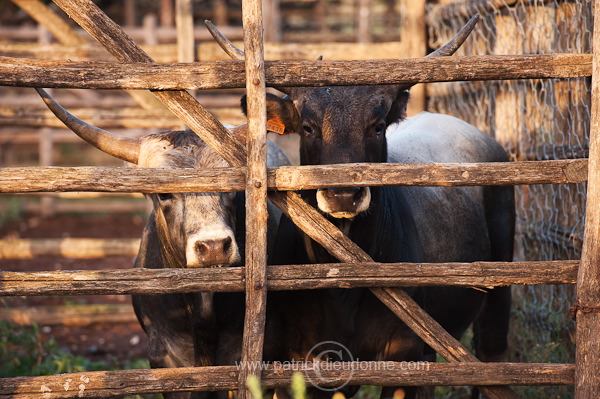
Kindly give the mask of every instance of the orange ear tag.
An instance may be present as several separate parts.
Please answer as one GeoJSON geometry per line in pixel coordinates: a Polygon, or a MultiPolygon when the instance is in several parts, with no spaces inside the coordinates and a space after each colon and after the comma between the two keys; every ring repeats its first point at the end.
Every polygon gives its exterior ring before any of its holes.
{"type": "Polygon", "coordinates": [[[280,135],[284,135],[285,129],[285,125],[278,119],[269,119],[267,122],[267,130],[276,133],[280,135]]]}

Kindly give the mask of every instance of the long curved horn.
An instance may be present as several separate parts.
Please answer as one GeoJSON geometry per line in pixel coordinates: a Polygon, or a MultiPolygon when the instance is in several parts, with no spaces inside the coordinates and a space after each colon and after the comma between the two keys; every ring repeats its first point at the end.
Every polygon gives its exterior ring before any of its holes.
{"type": "Polygon", "coordinates": [[[85,122],[71,114],[54,100],[44,89],[39,88],[35,88],[49,109],[70,129],[85,141],[102,151],[108,154],[131,163],[137,164],[140,150],[140,140],[115,134],[93,126],[85,122]]]}
{"type": "Polygon", "coordinates": [[[237,47],[218,30],[210,20],[205,20],[205,25],[215,40],[220,46],[232,59],[237,60],[245,60],[245,55],[243,51],[237,47]]]}

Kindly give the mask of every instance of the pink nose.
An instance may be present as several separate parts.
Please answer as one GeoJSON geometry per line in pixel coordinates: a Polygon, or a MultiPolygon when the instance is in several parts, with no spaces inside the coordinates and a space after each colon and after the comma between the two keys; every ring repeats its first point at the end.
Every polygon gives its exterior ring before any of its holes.
{"type": "Polygon", "coordinates": [[[232,240],[229,236],[221,239],[210,239],[196,242],[194,250],[200,265],[216,265],[229,264],[235,256],[234,252],[235,250],[232,244],[232,240]]]}

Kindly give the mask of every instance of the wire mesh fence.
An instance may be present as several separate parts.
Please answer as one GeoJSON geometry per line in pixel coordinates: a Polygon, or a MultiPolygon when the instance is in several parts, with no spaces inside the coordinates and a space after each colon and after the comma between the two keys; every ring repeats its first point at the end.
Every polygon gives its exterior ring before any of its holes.
{"type": "MultiPolygon", "coordinates": [[[[497,138],[506,147],[512,160],[545,160],[588,157],[591,79],[586,78],[575,79],[560,79],[441,83],[428,85],[428,111],[451,114],[467,121],[497,138]]],[[[552,53],[590,53],[593,22],[592,2],[583,0],[567,1],[505,0],[473,1],[464,6],[440,7],[430,4],[428,15],[429,48],[437,48],[448,40],[474,13],[479,12],[482,18],[475,31],[459,51],[459,55],[545,54],[552,53]]],[[[583,236],[586,184],[517,186],[515,192],[517,204],[517,229],[515,243],[515,260],[547,260],[580,259],[583,236]]],[[[529,361],[574,362],[574,323],[569,316],[569,309],[574,299],[574,286],[530,286],[513,288],[514,308],[512,329],[513,361],[529,361]]],[[[558,395],[570,395],[565,390],[558,395]]]]}

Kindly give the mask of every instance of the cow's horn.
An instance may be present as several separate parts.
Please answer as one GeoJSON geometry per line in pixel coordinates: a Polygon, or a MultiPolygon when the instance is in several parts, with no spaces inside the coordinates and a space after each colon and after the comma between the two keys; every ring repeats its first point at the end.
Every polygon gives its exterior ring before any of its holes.
{"type": "Polygon", "coordinates": [[[245,56],[244,52],[236,46],[219,31],[210,20],[205,20],[205,25],[215,40],[220,46],[232,59],[237,60],[244,60],[245,56]]]}
{"type": "MultiPolygon", "coordinates": [[[[432,58],[437,57],[450,56],[454,54],[461,46],[466,40],[472,31],[479,20],[480,16],[479,14],[475,14],[463,27],[448,43],[436,50],[426,56],[425,58],[432,58]]],[[[396,87],[399,92],[406,91],[416,84],[414,82],[409,84],[402,84],[396,87]]]]}
{"type": "MultiPolygon", "coordinates": [[[[219,45],[232,59],[237,60],[245,60],[245,53],[240,49],[236,46],[219,31],[210,20],[205,20],[205,25],[215,40],[219,45]]],[[[282,87],[273,87],[287,94],[289,94],[289,89],[282,87]]]]}
{"type": "Polygon", "coordinates": [[[426,57],[431,57],[450,56],[454,54],[466,40],[476,25],[480,18],[480,14],[475,14],[465,25],[457,34],[454,38],[450,40],[447,44],[427,55],[426,57]]]}
{"type": "Polygon", "coordinates": [[[40,88],[36,88],[36,90],[51,111],[70,129],[85,141],[102,151],[106,153],[131,163],[137,164],[140,150],[140,140],[115,134],[93,126],[72,115],[52,98],[46,91],[40,88]]]}

